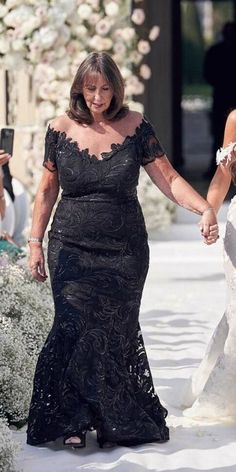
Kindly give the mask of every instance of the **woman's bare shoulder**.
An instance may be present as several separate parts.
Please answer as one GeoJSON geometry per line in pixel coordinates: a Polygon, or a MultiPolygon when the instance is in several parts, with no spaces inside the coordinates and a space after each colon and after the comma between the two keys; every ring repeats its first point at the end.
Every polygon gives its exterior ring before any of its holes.
{"type": "Polygon", "coordinates": [[[127,121],[129,121],[135,127],[139,126],[141,123],[144,117],[143,117],[142,113],[133,110],[129,110],[129,111],[126,117],[127,121]]]}
{"type": "Polygon", "coordinates": [[[62,114],[64,115],[61,115],[52,120],[49,124],[50,127],[57,131],[63,132],[64,131],[66,132],[68,129],[70,125],[71,120],[70,119],[66,114],[62,114]]]}
{"type": "Polygon", "coordinates": [[[235,125],[236,127],[236,109],[233,109],[229,114],[227,118],[227,120],[228,124],[235,125]]]}

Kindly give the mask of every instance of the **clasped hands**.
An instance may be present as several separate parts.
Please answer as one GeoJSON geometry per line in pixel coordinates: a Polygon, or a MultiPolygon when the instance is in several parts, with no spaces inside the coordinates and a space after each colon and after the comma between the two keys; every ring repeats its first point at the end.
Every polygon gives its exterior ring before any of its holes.
{"type": "Polygon", "coordinates": [[[219,238],[219,227],[217,223],[216,215],[214,209],[210,208],[203,212],[202,218],[198,224],[200,230],[203,237],[203,240],[205,244],[210,245],[215,243],[219,238]]]}

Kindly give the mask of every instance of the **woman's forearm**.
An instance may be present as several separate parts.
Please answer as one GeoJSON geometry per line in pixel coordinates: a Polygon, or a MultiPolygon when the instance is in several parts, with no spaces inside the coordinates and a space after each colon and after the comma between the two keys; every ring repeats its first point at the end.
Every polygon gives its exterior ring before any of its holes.
{"type": "Polygon", "coordinates": [[[30,236],[38,238],[43,239],[43,237],[49,221],[53,207],[57,199],[59,190],[54,188],[48,189],[43,189],[39,188],[36,197],[33,211],[32,224],[30,236]]]}
{"type": "Polygon", "coordinates": [[[186,180],[181,177],[175,169],[171,165],[167,158],[164,157],[160,159],[156,159],[153,163],[151,163],[145,166],[145,169],[154,183],[166,196],[174,202],[183,207],[193,212],[198,214],[202,214],[205,209],[209,207],[209,205],[186,180]]]}
{"type": "Polygon", "coordinates": [[[170,183],[170,192],[177,204],[184,208],[189,210],[197,214],[201,215],[209,206],[204,198],[200,196],[196,190],[184,179],[178,174],[177,174],[170,183]]]}
{"type": "Polygon", "coordinates": [[[229,171],[225,168],[221,168],[221,166],[219,166],[210,184],[207,195],[207,199],[209,203],[215,210],[217,213],[220,208],[226,196],[230,186],[231,180],[231,176],[229,171]]]}

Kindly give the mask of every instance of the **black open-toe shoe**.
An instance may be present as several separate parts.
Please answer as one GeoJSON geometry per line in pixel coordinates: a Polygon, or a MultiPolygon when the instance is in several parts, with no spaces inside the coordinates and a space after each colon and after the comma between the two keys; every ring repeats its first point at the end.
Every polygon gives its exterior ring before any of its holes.
{"type": "Polygon", "coordinates": [[[86,432],[84,432],[80,433],[75,431],[73,432],[68,434],[64,437],[63,442],[64,446],[71,448],[82,448],[86,447],[86,432]],[[76,437],[80,439],[80,442],[73,442],[73,440],[72,439],[69,443],[68,441],[71,437],[71,439],[76,437]]]}
{"type": "Polygon", "coordinates": [[[100,448],[110,448],[116,446],[116,443],[105,439],[98,430],[97,432],[97,441],[99,445],[100,448]]]}

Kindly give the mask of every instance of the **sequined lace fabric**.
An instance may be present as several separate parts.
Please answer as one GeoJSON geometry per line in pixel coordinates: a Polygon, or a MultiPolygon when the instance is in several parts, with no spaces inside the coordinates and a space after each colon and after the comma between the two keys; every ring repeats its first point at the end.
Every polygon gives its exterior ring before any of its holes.
{"type": "Polygon", "coordinates": [[[225,312],[217,326],[210,341],[205,355],[199,366],[188,383],[186,389],[183,404],[189,407],[184,411],[184,415],[193,418],[204,418],[218,420],[221,422],[228,421],[236,422],[236,250],[236,195],[231,201],[228,211],[224,243],[224,265],[227,288],[227,299],[225,312]]]}
{"type": "Polygon", "coordinates": [[[138,182],[140,167],[162,156],[164,152],[149,122],[144,118],[132,137],[128,135],[122,144],[112,145],[110,152],[102,153],[102,160],[90,155],[87,149],[83,150],[64,133],[49,127],[46,134],[44,166],[51,171],[58,171],[62,192],[49,233],[48,262],[55,309],[55,316],[52,328],[40,354],[36,368],[28,423],[27,442],[32,445],[44,443],[72,433],[96,429],[105,440],[127,445],[167,440],[169,436],[165,420],[168,412],[161,404],[155,390],[139,324],[139,311],[142,292],[149,264],[149,252],[146,229],[136,190],[138,182]]]}

